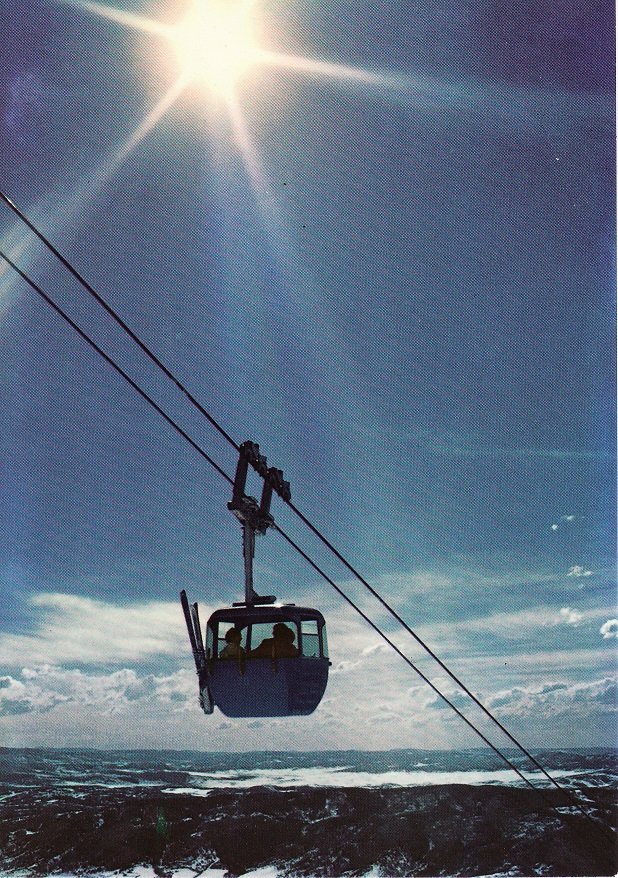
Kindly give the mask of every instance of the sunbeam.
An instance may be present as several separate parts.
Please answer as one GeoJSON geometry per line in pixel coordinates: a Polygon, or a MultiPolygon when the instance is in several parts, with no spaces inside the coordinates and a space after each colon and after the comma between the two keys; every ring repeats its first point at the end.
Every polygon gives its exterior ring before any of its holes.
{"type": "Polygon", "coordinates": [[[106,180],[112,175],[127,157],[141,142],[145,137],[155,126],[176,101],[188,85],[188,81],[184,76],[180,76],[162,98],[157,103],[127,140],[122,144],[106,166],[104,172],[106,180]]]}
{"type": "Polygon", "coordinates": [[[257,67],[276,67],[305,74],[389,88],[402,88],[402,77],[303,57],[263,50],[258,43],[253,12],[257,0],[195,0],[182,19],[174,24],[168,24],[88,0],[60,0],[126,27],[164,38],[174,47],[180,77],[119,151],[116,162],[120,163],[156,124],[188,85],[204,82],[213,97],[224,104],[228,113],[236,144],[244,160],[250,180],[265,209],[269,200],[267,183],[238,99],[237,85],[250,69],[257,67]]]}
{"type": "Polygon", "coordinates": [[[257,60],[264,65],[299,71],[305,74],[337,79],[343,81],[354,81],[370,85],[385,86],[391,88],[405,88],[409,83],[405,78],[394,74],[376,72],[354,67],[326,62],[304,57],[260,50],[257,60]]]}
{"type": "MultiPolygon", "coordinates": [[[[32,242],[30,234],[24,233],[22,223],[15,223],[0,239],[0,247],[14,262],[20,262],[29,249],[32,242]]],[[[13,290],[18,277],[8,263],[3,260],[0,263],[0,320],[13,303],[13,290]]]]}
{"type": "Polygon", "coordinates": [[[263,196],[268,194],[266,178],[256,151],[250,137],[244,116],[235,91],[230,90],[226,97],[226,105],[237,145],[242,155],[253,186],[257,193],[263,196]]]}
{"type": "Polygon", "coordinates": [[[130,28],[168,38],[173,36],[173,27],[162,22],[131,13],[100,3],[89,0],[60,0],[60,1],[92,13],[130,28]]]}
{"type": "MultiPolygon", "coordinates": [[[[115,174],[123,163],[175,102],[186,86],[186,81],[181,76],[158,102],[134,131],[101,165],[96,171],[87,173],[74,187],[68,198],[63,199],[61,193],[54,193],[42,199],[28,214],[38,227],[44,230],[49,226],[58,240],[59,236],[67,237],[77,218],[115,174]]],[[[30,269],[40,248],[39,241],[18,221],[0,237],[0,247],[25,270],[30,269]]],[[[13,291],[19,276],[3,261],[0,265],[0,317],[6,312],[14,300],[13,291]]]]}

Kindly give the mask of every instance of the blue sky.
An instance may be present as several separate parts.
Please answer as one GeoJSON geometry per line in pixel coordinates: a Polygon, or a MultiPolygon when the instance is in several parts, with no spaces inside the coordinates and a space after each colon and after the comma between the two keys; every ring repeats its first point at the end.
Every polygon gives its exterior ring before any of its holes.
{"type": "MultiPolygon", "coordinates": [[[[613,11],[608,4],[559,2],[547,10],[503,3],[293,2],[255,0],[246,13],[262,55],[234,79],[234,105],[213,82],[214,67],[170,96],[187,58],[151,25],[182,21],[191,4],[175,2],[106,6],[76,2],[14,3],[3,36],[1,143],[4,188],[238,441],[251,437],[290,478],[294,500],[466,682],[527,745],[599,746],[615,741],[615,323],[613,11]]],[[[257,544],[257,590],[323,608],[328,621],[333,667],[325,700],[312,718],[239,722],[199,714],[192,665],[177,599],[180,587],[211,609],[241,597],[240,531],[227,512],[227,485],[9,270],[0,273],[2,500],[0,515],[0,729],[8,745],[178,746],[221,749],[455,746],[476,743],[425,687],[274,533],[257,544]]],[[[234,453],[3,208],[0,217],[1,244],[231,473],[234,453]]],[[[460,695],[280,504],[275,517],[449,695],[460,695]]]]}

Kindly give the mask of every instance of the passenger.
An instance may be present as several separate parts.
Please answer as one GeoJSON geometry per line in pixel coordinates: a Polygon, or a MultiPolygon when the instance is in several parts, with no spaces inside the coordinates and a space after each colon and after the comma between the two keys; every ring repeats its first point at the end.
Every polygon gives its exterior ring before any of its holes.
{"type": "Polygon", "coordinates": [[[264,639],[258,647],[250,652],[250,657],[276,658],[291,657],[295,657],[299,655],[298,649],[294,645],[295,634],[292,630],[282,623],[277,623],[273,626],[272,637],[264,639]]]}
{"type": "Polygon", "coordinates": [[[219,657],[224,659],[237,658],[245,658],[245,651],[240,645],[242,637],[240,629],[234,628],[230,628],[225,635],[226,645],[220,653],[219,657]]]}

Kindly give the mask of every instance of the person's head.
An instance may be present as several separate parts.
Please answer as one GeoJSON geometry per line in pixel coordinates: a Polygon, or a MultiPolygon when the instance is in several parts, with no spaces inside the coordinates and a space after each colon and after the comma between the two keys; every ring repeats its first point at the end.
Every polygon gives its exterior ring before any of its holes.
{"type": "Polygon", "coordinates": [[[228,644],[240,644],[241,640],[241,631],[235,628],[232,628],[227,631],[225,635],[225,639],[228,644]]]}
{"type": "Polygon", "coordinates": [[[273,639],[280,641],[285,641],[292,643],[295,638],[294,632],[283,623],[276,623],[273,627],[273,639]]]}

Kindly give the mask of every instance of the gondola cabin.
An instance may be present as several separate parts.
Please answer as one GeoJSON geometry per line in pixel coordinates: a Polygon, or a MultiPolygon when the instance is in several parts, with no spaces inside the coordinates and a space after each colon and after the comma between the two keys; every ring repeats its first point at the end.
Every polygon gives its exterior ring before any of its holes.
{"type": "Polygon", "coordinates": [[[310,714],[317,708],[327,685],[329,665],[325,622],[321,613],[314,609],[285,605],[261,607],[236,607],[214,611],[206,626],[206,649],[208,684],[213,702],[228,717],[260,717],[310,714]]]}
{"type": "Polygon", "coordinates": [[[245,601],[213,612],[206,625],[206,636],[203,640],[197,602],[190,606],[185,590],[180,596],[199,682],[199,702],[205,713],[211,714],[216,706],[228,717],[275,717],[311,714],[319,704],[327,686],[329,662],[324,617],[318,610],[279,603],[274,595],[262,596],[253,590],[253,563],[256,533],[263,534],[276,524],[269,510],[273,490],[285,500],[290,501],[289,483],[284,481],[280,470],[266,467],[266,458],[259,454],[259,445],[249,442],[242,443],[233,488],[233,496],[228,508],[240,522],[242,528],[245,581],[245,601]],[[260,503],[244,493],[249,464],[265,479],[260,503]]]}

